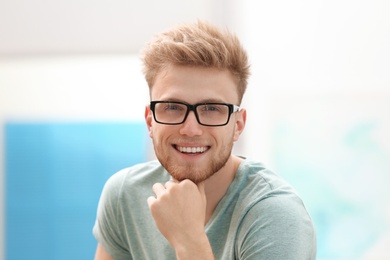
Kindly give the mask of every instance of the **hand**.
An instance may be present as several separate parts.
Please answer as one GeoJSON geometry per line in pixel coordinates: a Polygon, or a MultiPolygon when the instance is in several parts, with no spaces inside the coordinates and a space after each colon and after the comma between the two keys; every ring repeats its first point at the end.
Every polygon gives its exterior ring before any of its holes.
{"type": "Polygon", "coordinates": [[[157,197],[149,197],[148,202],[149,208],[160,232],[166,237],[171,244],[175,244],[176,240],[182,241],[191,237],[204,230],[206,207],[206,200],[203,183],[198,186],[189,180],[185,180],[181,182],[168,181],[164,186],[160,183],[154,184],[152,189],[156,196],[157,197]]]}
{"type": "Polygon", "coordinates": [[[213,255],[212,251],[207,237],[204,230],[206,211],[206,199],[204,183],[196,184],[189,180],[185,180],[181,182],[168,181],[165,185],[157,183],[152,186],[156,197],[149,197],[147,201],[152,215],[159,230],[171,244],[175,248],[177,255],[183,253],[188,256],[195,257],[199,252],[213,255]]]}

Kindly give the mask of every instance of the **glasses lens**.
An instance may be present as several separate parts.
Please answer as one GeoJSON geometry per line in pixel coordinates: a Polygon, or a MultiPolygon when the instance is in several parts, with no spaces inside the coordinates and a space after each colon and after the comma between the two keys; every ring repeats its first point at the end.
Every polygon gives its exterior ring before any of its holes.
{"type": "Polygon", "coordinates": [[[199,120],[202,124],[209,125],[221,125],[226,124],[229,118],[230,113],[229,112],[229,106],[224,104],[215,104],[209,103],[211,104],[206,104],[198,105],[196,110],[198,115],[199,120]]]}
{"type": "Polygon", "coordinates": [[[154,113],[156,121],[163,123],[171,124],[180,123],[183,121],[186,114],[187,108],[187,106],[183,104],[179,103],[171,102],[167,103],[163,102],[165,103],[157,103],[155,104],[154,113]]]}

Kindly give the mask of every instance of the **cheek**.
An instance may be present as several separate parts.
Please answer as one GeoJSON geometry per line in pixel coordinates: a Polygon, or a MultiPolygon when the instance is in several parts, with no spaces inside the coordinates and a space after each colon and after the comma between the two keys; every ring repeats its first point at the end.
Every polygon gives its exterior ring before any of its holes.
{"type": "Polygon", "coordinates": [[[212,134],[217,142],[224,145],[233,141],[232,139],[236,137],[235,136],[234,129],[228,128],[230,129],[226,129],[223,131],[219,131],[215,133],[212,134]]]}

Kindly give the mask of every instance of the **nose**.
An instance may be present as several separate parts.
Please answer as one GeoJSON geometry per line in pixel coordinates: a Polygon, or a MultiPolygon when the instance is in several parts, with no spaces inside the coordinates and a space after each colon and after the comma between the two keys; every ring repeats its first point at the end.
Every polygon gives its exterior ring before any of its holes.
{"type": "Polygon", "coordinates": [[[194,136],[201,135],[203,131],[202,129],[202,125],[199,124],[193,111],[190,111],[186,119],[180,126],[180,134],[190,136],[194,136]]]}

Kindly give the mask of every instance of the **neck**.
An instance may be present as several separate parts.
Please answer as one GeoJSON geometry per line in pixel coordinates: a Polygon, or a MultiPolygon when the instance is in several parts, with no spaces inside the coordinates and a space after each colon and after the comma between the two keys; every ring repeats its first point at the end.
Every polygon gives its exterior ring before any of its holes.
{"type": "Polygon", "coordinates": [[[239,166],[243,159],[232,155],[231,156],[225,166],[208,179],[205,182],[205,189],[207,202],[206,215],[206,223],[208,222],[214,212],[215,209],[222,198],[224,196],[230,185],[234,179],[237,170],[239,166]]]}

